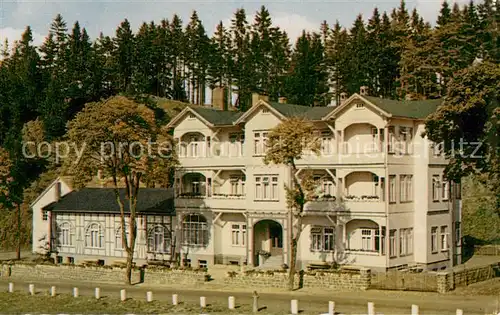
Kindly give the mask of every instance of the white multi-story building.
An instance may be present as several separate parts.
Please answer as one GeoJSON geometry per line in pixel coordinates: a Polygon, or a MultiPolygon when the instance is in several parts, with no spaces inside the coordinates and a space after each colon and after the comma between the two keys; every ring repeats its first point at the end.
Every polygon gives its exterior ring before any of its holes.
{"type": "Polygon", "coordinates": [[[305,268],[308,264],[321,261],[369,267],[382,270],[415,265],[428,269],[444,269],[460,262],[460,185],[447,182],[442,175],[447,161],[423,135],[424,119],[438,107],[440,100],[414,101],[396,101],[367,96],[364,87],[361,92],[348,98],[344,96],[340,105],[333,107],[311,107],[288,104],[282,98],[280,103],[269,102],[265,96],[253,95],[252,107],[243,113],[228,109],[224,104],[223,89],[215,89],[212,107],[187,107],[169,123],[179,144],[178,152],[182,168],[177,173],[175,187],[178,240],[182,258],[192,265],[204,265],[248,262],[249,266],[289,264],[290,214],[287,208],[284,186],[290,184],[292,174],[287,166],[263,164],[266,138],[271,129],[291,116],[301,116],[313,122],[321,136],[322,146],[320,155],[306,155],[298,163],[298,168],[313,170],[319,183],[317,200],[307,203],[298,249],[299,266],[305,268]],[[259,253],[271,255],[266,261],[259,253]]]}
{"type": "MultiPolygon", "coordinates": [[[[460,239],[460,185],[450,183],[442,177],[447,161],[423,136],[425,118],[436,109],[441,101],[396,101],[366,96],[366,89],[348,98],[342,96],[342,103],[334,107],[311,107],[271,102],[258,95],[253,95],[253,106],[244,113],[224,108],[223,89],[215,89],[213,107],[187,107],[168,124],[179,144],[178,152],[181,166],[176,175],[174,192],[169,190],[142,188],[140,194],[136,259],[139,264],[152,260],[172,260],[172,250],[181,255],[184,262],[194,266],[246,263],[251,266],[279,267],[289,263],[291,214],[287,208],[284,186],[290,184],[292,175],[288,167],[280,165],[265,165],[263,159],[266,148],[266,138],[270,130],[289,117],[300,116],[310,120],[317,128],[322,142],[321,155],[306,154],[298,163],[299,169],[313,170],[318,184],[316,200],[307,203],[298,248],[299,268],[318,262],[334,262],[383,270],[415,265],[432,270],[445,268],[461,262],[460,239]]],[[[53,251],[59,262],[78,262],[84,260],[98,260],[109,263],[126,256],[122,246],[118,209],[112,188],[87,188],[76,191],[65,180],[57,179],[33,203],[33,252],[53,251]]]]}

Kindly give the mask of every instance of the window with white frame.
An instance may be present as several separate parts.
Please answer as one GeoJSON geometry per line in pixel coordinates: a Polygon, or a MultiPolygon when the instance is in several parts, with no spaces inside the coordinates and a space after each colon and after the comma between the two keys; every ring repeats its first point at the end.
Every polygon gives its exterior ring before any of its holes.
{"type": "Polygon", "coordinates": [[[413,254],[413,228],[408,228],[407,231],[406,236],[407,242],[406,240],[407,246],[407,253],[408,255],[413,254]]]}
{"type": "Polygon", "coordinates": [[[400,238],[399,236],[400,242],[400,256],[402,256],[409,255],[413,253],[413,229],[411,228],[403,228],[405,229],[400,229],[400,238]]]}
{"type": "Polygon", "coordinates": [[[447,201],[449,199],[449,195],[450,189],[449,181],[446,181],[443,177],[442,186],[442,199],[443,201],[447,201]]]}
{"type": "Polygon", "coordinates": [[[185,216],[183,220],[182,226],[183,244],[191,246],[206,246],[208,243],[208,226],[206,218],[204,216],[197,214],[191,214],[185,216]]]}
{"type": "Polygon", "coordinates": [[[96,223],[92,223],[87,226],[87,227],[85,231],[85,246],[89,248],[103,248],[104,246],[104,232],[100,224],[96,223]]]}
{"type": "Polygon", "coordinates": [[[379,150],[379,146],[380,142],[379,137],[379,132],[378,128],[373,127],[371,128],[372,142],[371,147],[369,150],[369,152],[378,152],[379,150]]]}
{"type": "Polygon", "coordinates": [[[244,189],[245,187],[245,178],[240,176],[232,176],[230,179],[230,195],[237,196],[244,195],[245,193],[244,189]]]}
{"type": "Polygon", "coordinates": [[[189,149],[189,156],[192,157],[199,157],[200,155],[200,148],[199,144],[200,138],[198,137],[194,136],[190,138],[189,149]]]}
{"type": "Polygon", "coordinates": [[[408,202],[412,201],[412,182],[413,178],[412,175],[400,175],[400,202],[408,202]]]}
{"type": "Polygon", "coordinates": [[[374,244],[375,246],[375,250],[381,253],[381,254],[385,254],[385,243],[386,231],[386,227],[384,226],[380,228],[382,229],[375,229],[375,240],[374,244]],[[380,233],[381,231],[381,235],[380,233]]]}
{"type": "Polygon", "coordinates": [[[395,151],[395,144],[396,140],[395,135],[395,127],[393,126],[389,126],[388,129],[388,152],[390,153],[394,153],[395,151]]]}
{"type": "Polygon", "coordinates": [[[161,225],[157,225],[149,230],[148,235],[148,251],[156,253],[170,253],[171,247],[171,234],[168,228],[161,225]]]}
{"type": "Polygon", "coordinates": [[[362,250],[367,251],[373,251],[375,247],[374,246],[374,230],[372,229],[363,229],[361,230],[362,244],[362,250]]]}
{"type": "Polygon", "coordinates": [[[332,136],[330,132],[328,131],[322,131],[321,134],[321,153],[325,155],[333,154],[332,153],[333,149],[332,144],[332,136]]]}
{"type": "Polygon", "coordinates": [[[63,246],[73,246],[74,244],[74,230],[69,222],[62,222],[58,227],[58,245],[63,246]]]}
{"type": "Polygon", "coordinates": [[[327,195],[332,196],[336,195],[334,193],[334,186],[332,181],[328,179],[324,179],[322,185],[322,192],[325,196],[327,195]]]}
{"type": "Polygon", "coordinates": [[[257,155],[264,155],[267,148],[267,142],[268,132],[258,132],[254,133],[254,154],[257,155]]]}
{"type": "Polygon", "coordinates": [[[391,203],[395,203],[396,201],[396,176],[394,175],[390,175],[389,178],[389,202],[391,203]]]}
{"type": "Polygon", "coordinates": [[[400,126],[399,129],[399,138],[401,145],[402,152],[400,153],[411,154],[412,152],[411,148],[412,146],[413,128],[409,127],[400,126]]]}
{"type": "MultiPolygon", "coordinates": [[[[121,250],[125,249],[124,244],[122,240],[122,227],[120,226],[117,230],[116,228],[115,237],[115,249],[121,250]]],[[[127,224],[125,227],[125,231],[127,239],[127,241],[130,240],[129,232],[129,228],[127,224]]],[[[130,246],[130,243],[127,244],[130,246]]]]}
{"type": "Polygon", "coordinates": [[[438,250],[438,228],[436,225],[435,227],[431,227],[431,251],[432,253],[436,253],[438,250]]]}
{"type": "Polygon", "coordinates": [[[432,178],[432,197],[434,202],[435,202],[439,201],[440,189],[440,176],[438,175],[433,175],[432,178]]]}
{"type": "Polygon", "coordinates": [[[389,256],[392,257],[396,257],[396,247],[397,243],[396,234],[397,230],[395,229],[393,229],[389,231],[389,256]]]}
{"type": "Polygon", "coordinates": [[[448,242],[448,236],[449,238],[448,230],[448,226],[441,226],[440,231],[440,245],[441,251],[446,251],[449,249],[448,242]]]}
{"type": "Polygon", "coordinates": [[[46,210],[42,210],[42,219],[43,221],[47,221],[48,219],[48,211],[46,210]]]}
{"type": "Polygon", "coordinates": [[[255,176],[255,200],[279,200],[278,191],[278,176],[255,176]]]}
{"type": "Polygon", "coordinates": [[[235,246],[245,246],[246,244],[246,224],[232,224],[232,232],[231,230],[232,236],[232,245],[235,246]]]}
{"type": "Polygon", "coordinates": [[[310,234],[311,236],[311,251],[333,251],[335,247],[334,243],[335,239],[334,231],[335,232],[333,227],[312,226],[310,234]]]}

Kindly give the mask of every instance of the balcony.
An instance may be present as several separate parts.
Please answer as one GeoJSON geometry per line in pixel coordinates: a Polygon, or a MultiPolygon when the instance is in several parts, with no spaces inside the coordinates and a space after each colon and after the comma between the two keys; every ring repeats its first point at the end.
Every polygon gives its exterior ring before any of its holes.
{"type": "Polygon", "coordinates": [[[245,209],[245,175],[240,171],[223,171],[213,178],[207,178],[200,173],[194,172],[184,174],[177,182],[178,187],[176,187],[177,195],[175,202],[176,207],[185,208],[198,208],[221,209],[245,209]]]}
{"type": "Polygon", "coordinates": [[[338,206],[337,200],[335,196],[326,195],[321,197],[317,196],[311,201],[305,204],[304,209],[305,211],[314,212],[325,212],[323,213],[333,212],[337,210],[338,206]]]}
{"type": "Polygon", "coordinates": [[[215,194],[211,196],[201,195],[192,195],[180,194],[175,201],[175,206],[179,208],[191,208],[222,209],[245,209],[246,199],[246,195],[229,195],[215,194]]]}
{"type": "Polygon", "coordinates": [[[385,179],[377,176],[374,173],[362,171],[355,171],[348,174],[345,177],[343,181],[344,187],[344,193],[341,199],[346,211],[351,212],[385,212],[384,190],[385,184],[385,179]]]}
{"type": "Polygon", "coordinates": [[[180,143],[178,147],[179,159],[182,166],[186,168],[197,167],[205,167],[209,165],[214,167],[223,166],[221,167],[244,166],[243,151],[244,143],[240,142],[218,142],[214,141],[210,142],[204,141],[194,141],[192,142],[180,143]]]}

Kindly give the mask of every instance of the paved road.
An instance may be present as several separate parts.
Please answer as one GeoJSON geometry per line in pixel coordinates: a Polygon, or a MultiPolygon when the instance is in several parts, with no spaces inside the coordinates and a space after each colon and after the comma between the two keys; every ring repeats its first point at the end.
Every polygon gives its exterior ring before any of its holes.
{"type": "MultiPolygon", "coordinates": [[[[266,307],[271,311],[279,311],[290,305],[290,299],[299,299],[299,309],[303,310],[303,314],[316,314],[328,311],[328,300],[335,301],[336,305],[336,311],[345,314],[367,314],[367,302],[375,302],[376,313],[389,314],[411,314],[411,304],[417,304],[420,308],[420,314],[455,314],[457,308],[462,309],[466,315],[492,313],[496,307],[496,297],[478,296],[468,297],[427,293],[395,292],[367,291],[369,292],[334,292],[330,294],[310,292],[274,293],[260,293],[259,306],[266,307]]],[[[207,299],[207,303],[226,303],[229,295],[235,296],[237,305],[251,305],[252,299],[250,292],[226,292],[218,290],[203,289],[203,285],[196,289],[182,289],[167,287],[156,287],[139,285],[131,286],[112,284],[104,284],[80,283],[76,284],[35,281],[30,282],[0,279],[0,290],[7,290],[9,282],[14,282],[16,291],[23,291],[27,292],[29,283],[35,284],[37,292],[48,292],[50,286],[55,285],[58,293],[71,294],[73,286],[77,286],[81,296],[93,296],[95,287],[99,286],[101,290],[101,296],[119,299],[120,290],[125,288],[129,298],[144,299],[148,290],[153,291],[155,300],[163,300],[171,304],[171,294],[179,294],[179,300],[189,303],[199,303],[199,297],[204,295],[207,299]]]]}

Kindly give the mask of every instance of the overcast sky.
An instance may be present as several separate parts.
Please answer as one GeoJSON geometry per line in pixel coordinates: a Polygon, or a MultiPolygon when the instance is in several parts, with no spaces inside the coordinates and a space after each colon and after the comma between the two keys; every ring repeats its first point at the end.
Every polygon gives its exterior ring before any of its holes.
{"type": "MultiPolygon", "coordinates": [[[[350,26],[359,12],[366,18],[370,17],[374,7],[378,7],[382,11],[390,11],[399,5],[399,0],[386,0],[377,2],[364,0],[355,1],[317,0],[294,0],[256,1],[242,0],[238,1],[220,0],[205,1],[201,0],[191,1],[146,0],[140,1],[94,0],[85,1],[73,0],[38,0],[22,1],[0,0],[0,39],[2,43],[6,37],[11,42],[19,39],[21,34],[27,25],[31,25],[35,39],[35,44],[41,43],[47,34],[51,22],[57,13],[61,13],[70,30],[75,21],[79,21],[81,26],[86,28],[93,40],[101,31],[106,35],[113,35],[120,22],[127,18],[131,23],[135,31],[143,21],[159,21],[163,18],[170,18],[175,13],[179,14],[184,22],[188,21],[193,10],[197,10],[199,15],[210,36],[213,32],[216,24],[220,21],[229,22],[235,10],[242,7],[247,11],[249,21],[253,20],[254,13],[263,5],[267,7],[272,15],[274,24],[286,30],[293,40],[300,35],[302,29],[311,30],[317,30],[324,19],[331,25],[337,20],[344,26],[350,26]]],[[[433,24],[437,16],[442,0],[408,0],[407,5],[410,10],[417,6],[420,13],[425,19],[433,24]]],[[[465,3],[469,0],[455,0],[461,3],[465,3]]]]}

